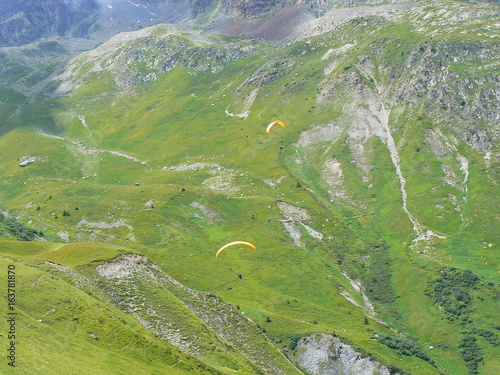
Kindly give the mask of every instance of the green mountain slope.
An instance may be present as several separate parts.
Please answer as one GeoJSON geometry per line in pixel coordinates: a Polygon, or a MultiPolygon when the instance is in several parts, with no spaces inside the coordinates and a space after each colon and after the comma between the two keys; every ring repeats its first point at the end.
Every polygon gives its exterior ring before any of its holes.
{"type": "MultiPolygon", "coordinates": [[[[19,242],[11,240],[0,240],[1,256],[0,260],[3,269],[13,270],[15,277],[15,300],[12,305],[15,318],[15,329],[9,328],[9,343],[14,341],[15,357],[2,362],[2,373],[32,374],[34,372],[41,374],[69,373],[92,374],[127,374],[131,372],[139,374],[167,373],[178,374],[205,373],[218,373],[214,369],[181,352],[176,348],[155,336],[111,303],[86,279],[61,265],[39,261],[19,254],[42,252],[62,246],[61,244],[43,243],[39,245],[28,242],[19,242]]],[[[2,341],[8,340],[5,334],[2,341]]],[[[102,246],[101,250],[106,250],[106,246],[102,246]]]]}
{"type": "Polygon", "coordinates": [[[76,371],[80,373],[224,373],[238,374],[287,373],[299,373],[248,318],[213,295],[205,295],[189,290],[166,275],[144,257],[122,247],[96,243],[81,243],[67,244],[47,243],[35,244],[10,240],[0,240],[4,269],[14,270],[17,296],[9,311],[16,313],[15,346],[16,353],[30,353],[29,360],[18,354],[19,359],[12,362],[24,373],[68,373],[76,371]],[[31,257],[19,256],[31,252],[31,257]],[[181,351],[168,343],[175,344],[181,351]]]}
{"type": "MultiPolygon", "coordinates": [[[[155,345],[173,344],[196,359],[185,357],[188,364],[201,362],[224,373],[271,373],[271,368],[292,374],[297,371],[275,348],[289,354],[298,368],[314,373],[301,355],[302,339],[315,333],[330,334],[394,372],[417,374],[495,373],[499,371],[498,326],[498,187],[498,92],[499,35],[493,28],[499,13],[498,4],[470,4],[448,1],[422,4],[345,20],[331,27],[311,27],[287,42],[273,43],[212,35],[179,27],[159,26],[117,36],[95,50],[77,56],[59,77],[57,95],[23,105],[23,98],[10,97],[5,129],[0,138],[0,199],[5,209],[36,230],[69,242],[96,241],[134,249],[137,258],[119,257],[112,246],[68,244],[38,258],[65,265],[93,281],[106,305],[157,334],[155,345]],[[255,243],[257,251],[232,247],[215,259],[217,248],[235,239],[255,243]],[[279,118],[288,124],[265,134],[266,125],[279,118]],[[106,272],[106,267],[127,270],[122,278],[106,272]],[[31,158],[33,162],[23,168],[18,164],[31,158]],[[242,321],[240,311],[252,321],[242,321]]],[[[83,288],[81,301],[93,296],[83,288]]],[[[34,257],[26,253],[27,270],[34,257]]],[[[21,246],[10,240],[4,248],[21,246]]]]}

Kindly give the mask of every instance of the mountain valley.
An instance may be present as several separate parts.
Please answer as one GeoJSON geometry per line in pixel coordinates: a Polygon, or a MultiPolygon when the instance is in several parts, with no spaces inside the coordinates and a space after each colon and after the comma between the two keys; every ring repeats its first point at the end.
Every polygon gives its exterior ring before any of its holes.
{"type": "Polygon", "coordinates": [[[357,2],[317,1],[82,1],[59,1],[90,26],[83,35],[71,30],[49,35],[46,30],[28,43],[17,34],[7,38],[3,30],[32,11],[16,9],[16,18],[1,19],[0,78],[0,260],[5,270],[16,267],[17,357],[14,370],[3,360],[1,373],[40,374],[392,374],[492,374],[500,372],[498,293],[499,196],[498,187],[500,97],[499,4],[494,2],[434,1],[357,2]],[[235,246],[214,257],[221,245],[238,240],[251,242],[258,250],[235,246]],[[287,123],[266,133],[266,126],[277,119],[287,123]],[[158,17],[136,22],[146,11],[158,17]],[[82,5],[93,14],[74,11],[82,5]]]}

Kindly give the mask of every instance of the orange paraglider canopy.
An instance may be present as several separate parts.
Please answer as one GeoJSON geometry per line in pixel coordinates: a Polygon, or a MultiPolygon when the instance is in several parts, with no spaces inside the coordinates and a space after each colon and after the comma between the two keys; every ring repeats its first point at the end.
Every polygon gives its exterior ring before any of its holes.
{"type": "Polygon", "coordinates": [[[285,122],[281,120],[277,120],[268,125],[266,132],[266,133],[270,133],[271,129],[277,124],[281,125],[282,127],[286,127],[286,126],[285,122]]]}
{"type": "Polygon", "coordinates": [[[216,259],[222,251],[227,248],[234,245],[245,245],[251,247],[255,250],[257,250],[255,246],[252,244],[248,242],[242,241],[233,241],[235,242],[231,242],[223,246],[218,250],[216,254],[216,259]]]}

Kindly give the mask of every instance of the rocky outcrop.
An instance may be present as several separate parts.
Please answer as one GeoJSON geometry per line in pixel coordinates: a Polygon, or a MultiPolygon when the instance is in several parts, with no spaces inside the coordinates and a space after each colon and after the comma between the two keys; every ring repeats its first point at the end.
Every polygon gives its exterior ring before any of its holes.
{"type": "Polygon", "coordinates": [[[466,128],[460,135],[461,137],[467,144],[476,149],[485,152],[490,151],[492,147],[492,140],[488,133],[483,129],[470,129],[466,128]]]}
{"type": "MultiPolygon", "coordinates": [[[[489,71],[488,67],[493,66],[491,58],[499,55],[500,51],[497,43],[483,41],[471,43],[425,43],[418,45],[409,51],[406,58],[406,68],[412,72],[409,79],[406,77],[396,84],[391,104],[410,103],[418,103],[422,101],[436,121],[441,121],[454,130],[463,141],[473,148],[482,151],[490,151],[492,147],[492,141],[498,138],[498,125],[500,121],[500,108],[499,104],[500,90],[500,77],[493,69],[489,71]],[[491,62],[491,66],[485,63],[481,68],[475,66],[477,61],[491,62]],[[468,67],[467,74],[462,74],[463,67],[468,67]]],[[[388,68],[389,75],[398,70],[398,66],[388,68]]]]}
{"type": "Polygon", "coordinates": [[[290,59],[275,59],[267,62],[258,69],[238,88],[237,93],[239,94],[244,88],[252,86],[257,87],[261,87],[271,83],[276,80],[285,75],[294,65],[293,61],[290,59]]]}
{"type": "Polygon", "coordinates": [[[357,352],[348,345],[342,343],[339,338],[326,334],[316,334],[300,339],[295,351],[294,360],[311,375],[391,375],[389,369],[385,366],[367,357],[363,358],[359,352],[357,352]]]}
{"type": "Polygon", "coordinates": [[[22,158],[19,164],[20,167],[25,167],[34,163],[36,161],[41,159],[37,157],[26,156],[22,158]]]}

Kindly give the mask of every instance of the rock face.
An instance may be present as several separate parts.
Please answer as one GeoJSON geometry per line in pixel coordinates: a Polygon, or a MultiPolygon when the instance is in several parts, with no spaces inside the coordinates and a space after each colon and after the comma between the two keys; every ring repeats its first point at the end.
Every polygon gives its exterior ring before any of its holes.
{"type": "Polygon", "coordinates": [[[274,0],[270,1],[266,0],[257,0],[253,1],[239,0],[221,0],[221,6],[222,10],[238,18],[254,18],[266,16],[272,12],[279,9],[288,4],[296,3],[296,1],[284,0],[274,0]]]}
{"type": "Polygon", "coordinates": [[[48,0],[30,0],[19,2],[15,2],[8,0],[0,0],[0,46],[17,46],[29,43],[40,38],[44,38],[55,35],[64,36],[83,37],[88,35],[90,29],[94,22],[98,9],[97,1],[91,0],[68,1],[48,0]]]}
{"type": "MultiPolygon", "coordinates": [[[[309,11],[317,17],[324,14],[333,7],[348,7],[357,6],[365,4],[373,4],[382,3],[382,0],[295,0],[258,0],[254,1],[242,0],[221,0],[221,9],[226,13],[234,17],[244,19],[249,19],[269,16],[283,8],[288,6],[292,6],[298,4],[305,4],[309,11]]],[[[393,0],[392,3],[402,2],[403,1],[393,0]]]]}
{"type": "Polygon", "coordinates": [[[298,343],[294,360],[303,368],[312,375],[391,375],[390,371],[384,366],[377,362],[370,360],[370,358],[361,358],[361,354],[352,349],[350,346],[342,343],[339,338],[326,334],[316,334],[301,339],[298,343]]]}
{"type": "MultiPolygon", "coordinates": [[[[498,138],[498,124],[500,119],[499,102],[500,90],[498,73],[486,74],[484,68],[473,67],[474,61],[486,61],[492,56],[498,56],[500,49],[499,44],[486,41],[479,42],[455,43],[420,44],[408,52],[406,68],[412,71],[412,75],[410,79],[398,82],[394,91],[395,95],[391,98],[392,104],[409,103],[417,103],[423,98],[430,114],[454,130],[463,141],[475,149],[485,152],[491,150],[494,140],[498,138]],[[470,67],[467,71],[469,75],[460,75],[457,70],[447,68],[461,65],[470,67]]],[[[397,67],[392,67],[387,71],[395,71],[397,67]]]]}

